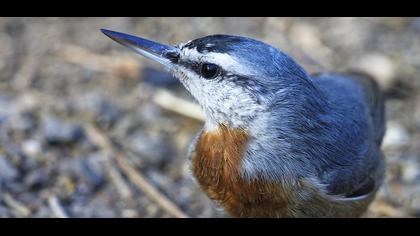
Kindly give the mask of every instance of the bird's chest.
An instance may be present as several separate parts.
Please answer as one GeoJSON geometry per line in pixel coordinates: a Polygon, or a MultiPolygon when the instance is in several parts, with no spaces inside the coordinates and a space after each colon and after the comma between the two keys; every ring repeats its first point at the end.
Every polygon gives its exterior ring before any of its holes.
{"type": "Polygon", "coordinates": [[[241,217],[265,217],[286,215],[286,212],[275,212],[271,209],[285,209],[285,205],[287,201],[284,197],[284,192],[278,184],[264,181],[250,181],[243,178],[240,174],[240,170],[246,148],[249,141],[249,137],[245,131],[238,129],[231,129],[225,126],[219,126],[219,130],[212,132],[203,132],[197,142],[192,158],[192,170],[201,187],[206,193],[210,199],[214,200],[224,207],[227,212],[234,216],[241,217]]]}

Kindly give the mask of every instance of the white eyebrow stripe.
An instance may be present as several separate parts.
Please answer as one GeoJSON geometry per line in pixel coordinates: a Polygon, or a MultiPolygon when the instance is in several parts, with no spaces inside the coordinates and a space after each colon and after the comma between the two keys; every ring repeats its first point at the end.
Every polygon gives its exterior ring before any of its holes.
{"type": "Polygon", "coordinates": [[[180,49],[182,49],[191,42],[193,41],[191,40],[188,41],[184,43],[179,43],[177,47],[180,49]]]}
{"type": "Polygon", "coordinates": [[[183,48],[181,58],[187,58],[190,60],[201,62],[205,61],[205,62],[217,64],[226,70],[230,72],[235,74],[250,75],[251,73],[248,67],[247,67],[236,58],[226,53],[208,52],[210,53],[199,53],[195,48],[189,49],[191,48],[183,48]]]}
{"type": "Polygon", "coordinates": [[[193,49],[189,48],[184,48],[181,53],[181,58],[189,58],[187,59],[197,61],[204,56],[200,53],[194,48],[193,49]]]}

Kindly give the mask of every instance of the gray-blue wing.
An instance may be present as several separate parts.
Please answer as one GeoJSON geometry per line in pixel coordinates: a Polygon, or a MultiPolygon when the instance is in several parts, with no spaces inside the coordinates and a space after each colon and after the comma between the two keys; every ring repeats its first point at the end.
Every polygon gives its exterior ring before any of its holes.
{"type": "Polygon", "coordinates": [[[384,105],[385,100],[383,94],[374,78],[366,74],[359,72],[350,72],[346,78],[352,79],[358,82],[362,86],[365,96],[365,101],[369,108],[370,114],[373,124],[375,136],[376,143],[380,146],[385,132],[385,103],[384,105]]]}
{"type": "MultiPolygon", "coordinates": [[[[363,95],[362,101],[367,108],[369,116],[368,126],[372,133],[363,145],[367,147],[368,152],[364,156],[364,162],[357,166],[351,167],[355,169],[346,170],[347,174],[342,171],[332,171],[325,179],[330,186],[329,190],[331,195],[338,195],[350,198],[357,198],[375,192],[381,184],[384,176],[384,164],[383,155],[380,149],[385,130],[384,98],[376,81],[368,75],[358,72],[352,72],[344,74],[337,74],[331,77],[338,80],[351,80],[355,82],[361,90],[363,95]]],[[[323,75],[313,76],[315,79],[323,77],[323,75]]]]}

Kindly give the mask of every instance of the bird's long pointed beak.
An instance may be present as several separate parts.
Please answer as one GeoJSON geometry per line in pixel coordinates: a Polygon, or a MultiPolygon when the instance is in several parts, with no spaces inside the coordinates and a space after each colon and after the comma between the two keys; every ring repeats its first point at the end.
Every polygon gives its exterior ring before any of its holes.
{"type": "Polygon", "coordinates": [[[135,36],[113,31],[104,29],[100,30],[106,35],[117,42],[127,47],[148,58],[158,62],[168,67],[168,68],[172,68],[176,65],[179,58],[180,53],[178,48],[168,45],[161,44],[153,41],[135,36]]]}

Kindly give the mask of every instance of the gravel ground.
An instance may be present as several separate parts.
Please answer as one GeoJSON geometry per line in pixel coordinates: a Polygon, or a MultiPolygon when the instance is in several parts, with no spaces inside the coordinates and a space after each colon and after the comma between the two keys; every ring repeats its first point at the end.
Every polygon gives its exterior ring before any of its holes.
{"type": "Polygon", "coordinates": [[[98,29],[107,28],[139,35],[159,41],[174,44],[209,34],[220,33],[243,35],[263,40],[282,49],[297,60],[310,72],[327,71],[363,70],[375,76],[387,96],[387,132],[383,145],[388,164],[386,181],[365,217],[420,217],[420,89],[420,18],[174,18],[0,18],[0,217],[170,217],[186,215],[192,217],[224,217],[223,213],[213,205],[199,189],[189,173],[186,155],[188,144],[202,124],[194,102],[179,83],[153,63],[130,52],[104,36],[98,29]],[[187,115],[167,108],[187,108],[187,115]]]}

